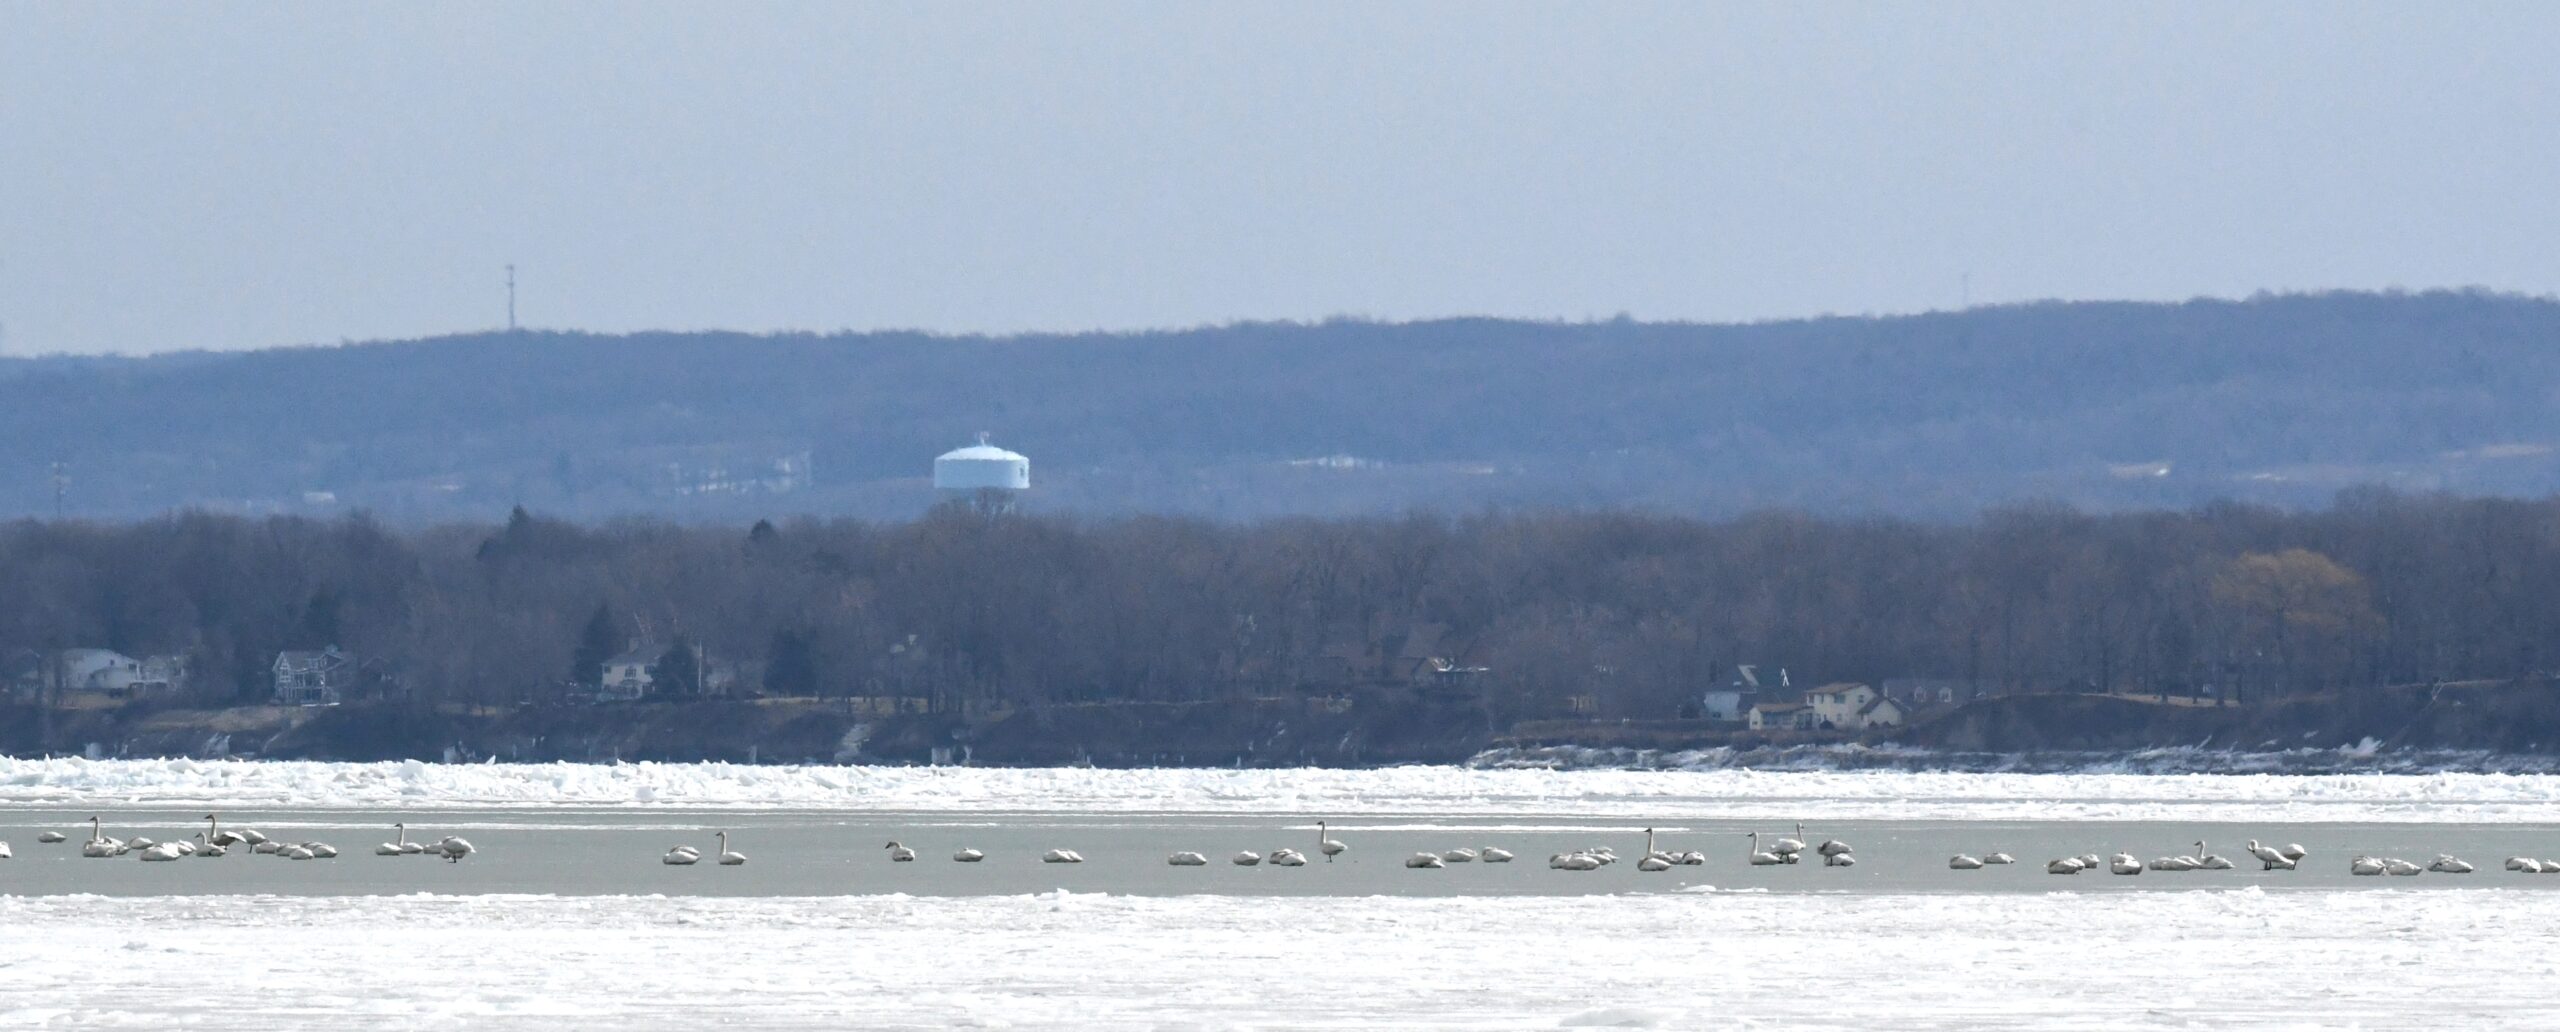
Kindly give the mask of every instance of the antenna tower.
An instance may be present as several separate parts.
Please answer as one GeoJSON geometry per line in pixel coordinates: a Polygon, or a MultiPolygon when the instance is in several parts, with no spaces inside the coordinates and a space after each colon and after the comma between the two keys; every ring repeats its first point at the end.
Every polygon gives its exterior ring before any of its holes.
{"type": "Polygon", "coordinates": [[[57,461],[50,465],[50,478],[54,493],[55,516],[57,520],[64,518],[69,477],[64,463],[57,461]]]}

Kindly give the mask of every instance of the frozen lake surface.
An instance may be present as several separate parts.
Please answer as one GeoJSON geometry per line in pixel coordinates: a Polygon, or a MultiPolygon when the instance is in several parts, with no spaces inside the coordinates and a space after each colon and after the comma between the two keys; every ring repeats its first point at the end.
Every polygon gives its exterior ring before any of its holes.
{"type": "Polygon", "coordinates": [[[1398,770],[1274,772],[262,764],[50,761],[0,762],[0,894],[0,1028],[609,1027],[1176,1029],[1660,1027],[1832,1029],[2560,1027],[2560,877],[2503,871],[2506,855],[2560,856],[2560,777],[2479,775],[2209,776],[1398,770]],[[77,856],[92,813],[119,836],[183,837],[209,808],[283,840],[329,840],[343,856],[307,862],[247,854],[159,863],[77,856]],[[2064,853],[2184,854],[2201,837],[2238,871],[2054,877],[2041,864],[2064,853]],[[1855,844],[1856,868],[1747,866],[1742,833],[1791,831],[1855,844]],[[2359,879],[2345,870],[2352,852],[2469,858],[2478,874],[2359,879]],[[393,819],[479,848],[464,864],[371,855],[393,819]],[[1353,847],[1341,862],[1289,869],[1226,864],[1236,849],[1312,848],[1318,818],[1353,847]],[[678,841],[709,849],[721,828],[753,859],[744,867],[665,867],[657,858],[678,841]],[[1415,849],[1511,848],[1519,862],[1405,870],[1415,849]],[[1667,848],[1705,851],[1708,864],[1649,874],[1633,869],[1649,824],[1667,848]],[[2260,872],[2241,852],[2247,837],[2308,846],[2302,871],[2260,872]],[[1548,870],[1548,852],[1608,844],[1629,861],[1588,874],[1548,870]],[[1949,853],[2014,852],[2018,865],[1950,872],[1949,853]],[[1040,850],[1077,848],[1084,865],[1041,865],[1040,850]],[[1175,848],[1210,854],[1205,868],[1166,867],[1175,848]],[[880,846],[895,837],[925,859],[891,864],[880,846]],[[961,845],[988,852],[977,865],[947,859],[961,845]],[[37,845],[39,829],[69,832],[72,843],[37,845]]]}

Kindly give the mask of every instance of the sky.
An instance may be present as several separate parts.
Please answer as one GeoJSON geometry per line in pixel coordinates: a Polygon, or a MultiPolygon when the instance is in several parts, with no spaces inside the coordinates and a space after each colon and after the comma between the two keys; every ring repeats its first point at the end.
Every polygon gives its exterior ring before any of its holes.
{"type": "Polygon", "coordinates": [[[1188,326],[1239,320],[1473,315],[1725,321],[1915,311],[2048,298],[2174,299],[2290,290],[2471,287],[2559,293],[2560,4],[2315,4],[1095,3],[1057,4],[40,4],[0,0],[0,352],[17,355],[223,349],[423,336],[503,326],[508,264],[515,265],[523,325],[565,329],[1064,331],[1188,326]]]}

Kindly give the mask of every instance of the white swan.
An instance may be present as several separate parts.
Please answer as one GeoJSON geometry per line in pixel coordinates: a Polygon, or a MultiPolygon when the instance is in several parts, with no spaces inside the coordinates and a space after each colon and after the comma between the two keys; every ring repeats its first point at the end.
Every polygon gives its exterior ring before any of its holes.
{"type": "Polygon", "coordinates": [[[2383,861],[2386,873],[2393,876],[2415,876],[2424,872],[2426,867],[2403,859],[2386,857],[2383,861]]]}
{"type": "Polygon", "coordinates": [[[2289,867],[2293,861],[2276,848],[2264,845],[2254,838],[2247,843],[2247,852],[2262,863],[2262,870],[2273,870],[2283,866],[2289,867]]]}
{"type": "Polygon", "coordinates": [[[964,863],[976,863],[984,860],[984,853],[974,848],[963,848],[953,853],[952,861],[964,863]]]}
{"type": "Polygon", "coordinates": [[[1785,858],[1773,852],[1761,849],[1759,845],[1759,833],[1751,832],[1747,835],[1751,841],[1748,856],[1748,863],[1754,866],[1766,866],[1788,863],[1785,858]]]}
{"type": "MultiPolygon", "coordinates": [[[[227,847],[207,843],[199,845],[194,851],[193,855],[208,858],[221,857],[227,855],[227,847]]],[[[200,843],[204,838],[203,833],[198,833],[194,836],[200,843]]]]}
{"type": "Polygon", "coordinates": [[[1041,858],[1042,862],[1055,864],[1064,863],[1081,863],[1082,859],[1080,855],[1070,850],[1053,848],[1045,852],[1041,858]]]}
{"type": "Polygon", "coordinates": [[[1958,854],[1951,857],[1948,863],[1949,869],[1960,870],[1970,870],[1979,869],[1985,866],[1985,860],[1964,854],[1958,854]]]}
{"type": "Polygon", "coordinates": [[[662,864],[672,866],[688,866],[696,864],[700,859],[700,853],[690,846],[680,845],[671,849],[662,856],[662,864]]]}
{"type": "Polygon", "coordinates": [[[1481,861],[1487,863],[1504,863],[1511,862],[1515,857],[1512,852],[1496,847],[1484,847],[1479,854],[1481,861]]]}
{"type": "Polygon", "coordinates": [[[884,848],[888,851],[890,860],[894,862],[911,862],[917,859],[916,851],[896,841],[889,841],[884,848]]]}
{"type": "Polygon", "coordinates": [[[280,848],[279,855],[285,858],[293,860],[308,860],[317,858],[316,852],[304,844],[289,844],[280,848]]]}
{"type": "Polygon", "coordinates": [[[121,850],[121,843],[103,835],[102,826],[98,817],[93,816],[90,820],[92,827],[92,837],[82,845],[82,855],[86,858],[107,858],[118,854],[121,850]]]}
{"type": "MultiPolygon", "coordinates": [[[[233,845],[252,844],[256,841],[237,831],[227,831],[220,828],[217,814],[209,813],[203,818],[208,822],[207,841],[209,845],[228,847],[233,845]]],[[[255,834],[254,829],[250,829],[250,834],[255,834]]]]}
{"type": "Polygon", "coordinates": [[[13,853],[9,845],[6,841],[0,841],[0,860],[13,859],[13,853]]]}
{"type": "Polygon", "coordinates": [[[2287,858],[2298,862],[2307,857],[2307,852],[2300,844],[2287,844],[2278,848],[2279,852],[2287,858]]]}
{"type": "Polygon", "coordinates": [[[237,834],[241,841],[254,845],[268,843],[268,837],[254,828],[240,829],[237,834]]]}
{"type": "Polygon", "coordinates": [[[1824,866],[1835,867],[1848,867],[1855,866],[1857,861],[1853,853],[1843,852],[1830,855],[1824,857],[1824,866]]]}
{"type": "Polygon", "coordinates": [[[2505,869],[2512,871],[2524,873],[2541,873],[2541,863],[2534,858],[2517,856],[2508,858],[2505,862],[2505,869]]]}
{"type": "Polygon", "coordinates": [[[1591,847],[1581,851],[1603,865],[1615,864],[1618,859],[1614,853],[1613,848],[1605,845],[1591,847]]]}
{"type": "Polygon", "coordinates": [[[1272,852],[1267,859],[1267,863],[1273,866],[1290,867],[1299,867],[1308,864],[1304,854],[1292,848],[1283,847],[1272,852]]]}
{"type": "Polygon", "coordinates": [[[2384,874],[2387,868],[2385,861],[2367,856],[2360,855],[2352,858],[2350,868],[2351,874],[2361,876],[2378,876],[2384,874]]]}
{"type": "Polygon", "coordinates": [[[1573,871],[1586,871],[1595,870],[1602,866],[1602,862],[1596,857],[1584,852],[1571,852],[1552,855],[1550,859],[1550,868],[1555,869],[1573,871]]]}
{"type": "Polygon", "coordinates": [[[745,864],[748,858],[742,853],[733,851],[728,847],[728,833],[724,831],[718,833],[719,845],[720,849],[718,863],[723,866],[737,866],[745,864]]]}
{"type": "Polygon", "coordinates": [[[1817,853],[1825,857],[1849,853],[1853,851],[1852,847],[1846,842],[1835,839],[1823,841],[1816,849],[1817,853]]]}
{"type": "Polygon", "coordinates": [[[1443,852],[1441,856],[1445,863],[1463,863],[1472,862],[1477,859],[1477,852],[1471,849],[1460,847],[1443,852]]]}
{"type": "Polygon", "coordinates": [[[48,830],[37,833],[36,842],[47,844],[60,843],[67,840],[67,835],[58,831],[48,830]]]}
{"type": "Polygon", "coordinates": [[[2116,875],[2140,875],[2144,869],[2144,865],[2130,854],[2119,852],[2109,860],[2109,870],[2116,875]]]}
{"type": "Polygon", "coordinates": [[[272,854],[280,852],[283,848],[283,844],[272,841],[260,841],[252,844],[252,852],[258,854],[272,854]]]}
{"type": "Polygon", "coordinates": [[[2076,875],[2085,869],[2077,857],[2066,857],[2050,861],[2047,866],[2048,873],[2060,875],[2076,875]]]}
{"type": "Polygon", "coordinates": [[[2541,860],[2542,870],[2540,873],[2560,873],[2560,860],[2545,858],[2541,860]]]}
{"type": "Polygon", "coordinates": [[[137,836],[125,842],[130,849],[146,850],[160,844],[156,841],[146,836],[137,836]]]}
{"type": "Polygon", "coordinates": [[[1174,866],[1204,866],[1209,862],[1203,854],[1192,851],[1182,851],[1172,854],[1168,859],[1168,864],[1174,866]]]}
{"type": "Polygon", "coordinates": [[[2474,873],[2474,865],[2448,854],[2440,854],[2437,858],[2427,865],[2427,870],[2439,873],[2460,874],[2474,873]]]}
{"type": "Polygon", "coordinates": [[[1437,854],[1426,852],[1418,852],[1404,861],[1404,866],[1409,869],[1439,869],[1445,867],[1445,861],[1437,854]]]}
{"type": "Polygon", "coordinates": [[[2106,861],[2095,852],[2081,854],[2077,858],[2086,870],[2094,870],[2106,865],[2106,861]]]}
{"type": "Polygon", "coordinates": [[[139,856],[142,861],[157,862],[176,861],[184,855],[172,844],[155,844],[140,851],[139,856]]]}
{"type": "Polygon", "coordinates": [[[1984,864],[1991,865],[2006,865],[2015,863],[2015,858],[2011,855],[2004,852],[1994,852],[1982,858],[1984,864]]]}
{"type": "Polygon", "coordinates": [[[1654,829],[1648,827],[1645,831],[1647,836],[1645,854],[1637,863],[1637,870],[1644,872],[1664,872],[1675,866],[1672,858],[1656,849],[1654,829]]]}
{"type": "Polygon", "coordinates": [[[2196,869],[2198,863],[2193,857],[2174,856],[2156,858],[2148,863],[2149,870],[2160,871],[2190,871],[2196,869]]]}
{"type": "Polygon", "coordinates": [[[1803,828],[1801,822],[1795,822],[1794,837],[1783,837],[1770,844],[1768,851],[1783,858],[1790,863],[1795,862],[1794,858],[1805,849],[1805,844],[1801,839],[1803,828]]]}
{"type": "Polygon", "coordinates": [[[397,841],[379,844],[374,851],[377,856],[399,856],[414,852],[406,838],[405,823],[396,823],[392,826],[399,832],[397,841]]]}
{"type": "Polygon", "coordinates": [[[456,863],[475,852],[473,845],[466,840],[457,836],[448,836],[435,844],[433,852],[441,856],[451,863],[456,863]]]}
{"type": "Polygon", "coordinates": [[[303,847],[311,852],[314,857],[323,859],[336,858],[339,854],[339,850],[325,842],[303,842],[303,847]]]}
{"type": "Polygon", "coordinates": [[[1328,863],[1332,862],[1335,857],[1347,851],[1347,845],[1340,841],[1326,836],[1327,826],[1326,822],[1319,821],[1318,825],[1319,835],[1319,850],[1325,857],[1328,863]]]}
{"type": "Polygon", "coordinates": [[[1231,863],[1237,866],[1257,866],[1263,861],[1261,854],[1248,850],[1238,852],[1230,858],[1231,863]]]}
{"type": "Polygon", "coordinates": [[[2211,870],[2230,870],[2235,867],[2230,860],[2210,853],[2202,840],[2196,843],[2198,869],[2211,870]]]}

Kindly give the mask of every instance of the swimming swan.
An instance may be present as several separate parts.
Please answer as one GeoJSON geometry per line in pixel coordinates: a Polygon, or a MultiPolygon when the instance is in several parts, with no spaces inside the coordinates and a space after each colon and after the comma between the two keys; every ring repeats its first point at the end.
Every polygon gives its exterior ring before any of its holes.
{"type": "Polygon", "coordinates": [[[728,833],[723,831],[718,833],[720,850],[718,862],[724,866],[737,866],[745,864],[748,858],[742,853],[733,851],[728,848],[728,833]]]}

